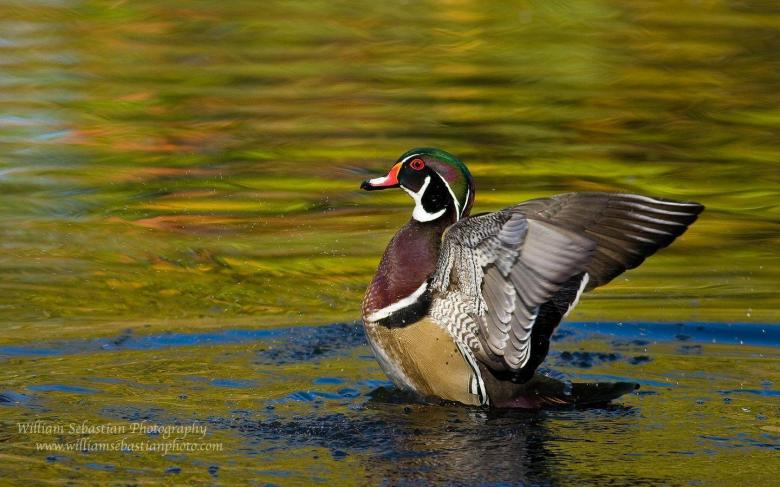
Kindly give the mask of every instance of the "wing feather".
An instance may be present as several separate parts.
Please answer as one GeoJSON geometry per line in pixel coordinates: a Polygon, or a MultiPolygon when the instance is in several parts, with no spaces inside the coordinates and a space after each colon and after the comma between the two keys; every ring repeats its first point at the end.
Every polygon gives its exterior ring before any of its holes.
{"type": "Polygon", "coordinates": [[[597,246],[593,259],[586,269],[590,278],[586,290],[606,284],[626,270],[634,268],[659,249],[667,246],[693,223],[704,208],[701,204],[693,202],[681,202],[652,198],[640,195],[615,193],[584,192],[580,193],[568,193],[521,203],[517,208],[529,218],[536,218],[587,236],[596,242],[597,246]]]}
{"type": "Polygon", "coordinates": [[[469,317],[466,323],[455,326],[459,333],[469,334],[465,342],[476,344],[474,352],[485,362],[496,368],[525,373],[523,367],[536,368],[547,351],[546,344],[531,362],[533,336],[542,332],[547,340],[561,317],[570,310],[585,285],[585,291],[604,284],[624,271],[638,266],[647,256],[668,245],[694,221],[703,208],[699,203],[676,202],[629,194],[587,192],[562,194],[549,198],[533,200],[496,212],[463,219],[448,229],[443,238],[440,259],[430,287],[434,293],[433,309],[438,309],[445,322],[447,310],[459,309],[469,317]],[[545,308],[541,332],[534,327],[544,304],[545,308]]]}
{"type": "Polygon", "coordinates": [[[471,218],[450,228],[444,237],[443,246],[449,247],[441,253],[451,261],[441,263],[432,281],[432,288],[439,293],[436,299],[446,300],[449,292],[452,299],[465,300],[477,328],[473,332],[485,349],[503,361],[504,366],[512,370],[522,368],[529,360],[533,326],[542,304],[550,299],[560,289],[561,285],[577,274],[581,274],[596,245],[586,237],[543,221],[530,219],[511,208],[501,212],[471,218]],[[474,262],[481,262],[481,266],[473,266],[474,262]]]}

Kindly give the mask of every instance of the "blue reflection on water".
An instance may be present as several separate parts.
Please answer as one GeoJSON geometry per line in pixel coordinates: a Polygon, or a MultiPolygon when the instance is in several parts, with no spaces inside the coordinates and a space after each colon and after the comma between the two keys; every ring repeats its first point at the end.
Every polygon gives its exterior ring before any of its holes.
{"type": "MultiPolygon", "coordinates": [[[[296,354],[316,355],[329,353],[335,348],[349,348],[364,341],[363,330],[358,322],[319,326],[306,326],[266,329],[230,329],[200,333],[171,333],[135,336],[129,331],[119,337],[83,340],[73,340],[0,347],[0,359],[6,359],[10,357],[68,355],[91,352],[119,350],[151,350],[209,344],[232,344],[281,339],[286,343],[295,344],[296,349],[270,349],[266,351],[269,360],[281,362],[300,359],[296,354]],[[340,342],[333,339],[338,337],[345,340],[340,342]]],[[[656,342],[683,342],[780,347],[780,327],[768,324],[695,322],[691,323],[601,322],[592,323],[574,322],[562,325],[561,330],[556,336],[558,340],[576,340],[598,336],[628,339],[639,339],[656,342]]]]}

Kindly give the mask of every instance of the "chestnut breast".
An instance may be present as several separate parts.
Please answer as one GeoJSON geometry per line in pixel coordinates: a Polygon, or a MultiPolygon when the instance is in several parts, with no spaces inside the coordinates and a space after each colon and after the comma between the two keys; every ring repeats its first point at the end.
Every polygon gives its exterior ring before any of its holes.
{"type": "Polygon", "coordinates": [[[365,316],[399,301],[409,296],[419,289],[434,271],[439,254],[442,234],[448,223],[442,222],[419,222],[411,220],[400,229],[388,244],[377,271],[364,297],[362,311],[365,316]]]}

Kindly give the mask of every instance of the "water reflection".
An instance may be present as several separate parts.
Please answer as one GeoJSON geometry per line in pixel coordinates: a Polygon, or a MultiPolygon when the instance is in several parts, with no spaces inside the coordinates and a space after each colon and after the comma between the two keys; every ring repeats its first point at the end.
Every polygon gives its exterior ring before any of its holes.
{"type": "MultiPolygon", "coordinates": [[[[419,404],[392,389],[370,353],[359,326],[354,324],[262,330],[224,330],[218,333],[143,335],[126,333],[115,339],[53,341],[32,347],[1,347],[0,359],[17,374],[4,382],[0,394],[0,413],[17,421],[48,421],[104,423],[147,422],[151,424],[198,423],[208,426],[207,440],[223,443],[224,451],[181,455],[137,455],[116,457],[114,453],[64,453],[46,461],[49,468],[34,468],[35,478],[44,479],[82,470],[93,464],[113,466],[100,480],[156,478],[176,467],[183,478],[195,480],[216,474],[225,483],[251,477],[270,482],[279,475],[293,483],[306,483],[315,475],[325,483],[371,481],[375,483],[515,483],[525,480],[528,484],[587,483],[667,483],[682,479],[706,481],[733,477],[729,451],[741,456],[749,449],[755,466],[769,460],[780,444],[776,414],[779,352],[774,341],[751,345],[713,344],[708,334],[661,335],[626,342],[623,328],[616,324],[566,326],[556,339],[550,363],[557,372],[577,381],[638,380],[644,387],[637,394],[624,396],[618,405],[595,409],[536,412],[487,410],[450,405],[419,404]],[[616,349],[615,360],[587,362],[557,360],[567,354],[598,355],[605,349],[616,349]],[[682,470],[657,469],[658,457],[668,458],[682,470]],[[699,348],[697,354],[679,351],[680,345],[699,348]],[[638,362],[630,360],[639,351],[648,359],[638,362]],[[713,455],[720,459],[714,468],[713,455]]],[[[49,437],[23,434],[5,426],[0,449],[13,454],[49,437]]],[[[735,337],[752,337],[756,326],[732,327],[735,337]]],[[[13,472],[28,468],[28,463],[11,461],[4,467],[13,472]]]]}
{"type": "Polygon", "coordinates": [[[547,446],[551,433],[545,426],[544,418],[531,413],[511,418],[499,417],[494,413],[475,411],[465,413],[439,408],[413,408],[401,418],[395,409],[386,412],[387,429],[392,430],[394,439],[390,454],[368,457],[368,461],[382,466],[371,473],[375,480],[398,477],[407,479],[408,483],[423,480],[437,483],[452,480],[464,484],[473,484],[481,481],[537,484],[544,483],[556,483],[555,463],[566,459],[557,457],[547,446]]]}
{"type": "Polygon", "coordinates": [[[630,426],[620,424],[620,417],[634,415],[633,407],[612,407],[584,418],[563,412],[545,413],[514,411],[494,411],[423,405],[413,403],[397,404],[404,400],[395,396],[398,392],[390,392],[391,403],[373,400],[351,413],[297,416],[286,419],[275,418],[255,423],[251,421],[242,422],[236,427],[257,446],[282,442],[280,446],[269,448],[266,452],[280,452],[305,446],[317,446],[329,449],[334,458],[358,454],[369,479],[378,484],[390,480],[401,485],[444,482],[467,485],[484,482],[541,485],[556,484],[566,478],[559,466],[577,460],[560,447],[561,438],[559,428],[549,426],[551,421],[576,422],[578,427],[594,428],[590,422],[603,423],[609,434],[617,437],[630,433],[630,426]]]}
{"type": "MultiPolygon", "coordinates": [[[[778,144],[775,135],[777,79],[774,64],[776,17],[768,6],[591,3],[524,6],[467,2],[346,9],[318,1],[302,7],[271,1],[259,12],[249,3],[179,5],[175,2],[40,4],[26,8],[2,5],[2,50],[0,144],[4,157],[0,171],[2,317],[21,323],[55,323],[67,333],[81,320],[144,319],[179,320],[256,317],[272,323],[327,322],[354,318],[365,285],[391,232],[407,218],[408,202],[402,193],[367,199],[357,191],[356,181],[383,169],[407,147],[440,145],[468,161],[478,181],[477,210],[495,209],[531,197],[569,190],[622,190],[703,201],[709,209],[693,233],[635,273],[583,304],[581,317],[607,319],[772,321],[780,304],[772,291],[778,267],[778,144]]],[[[37,326],[25,326],[25,336],[43,338],[37,326]]]]}

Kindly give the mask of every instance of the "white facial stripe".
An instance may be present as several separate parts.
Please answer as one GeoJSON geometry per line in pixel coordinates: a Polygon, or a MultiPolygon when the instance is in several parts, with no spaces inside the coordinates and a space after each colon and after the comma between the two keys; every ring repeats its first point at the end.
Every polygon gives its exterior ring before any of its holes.
{"type": "Polygon", "coordinates": [[[392,314],[415,303],[424,293],[426,290],[428,285],[427,280],[416,290],[408,296],[379,310],[372,313],[366,317],[369,322],[375,322],[388,317],[392,314]]]}
{"type": "Polygon", "coordinates": [[[456,211],[456,219],[460,220],[461,215],[461,211],[459,202],[447,181],[440,174],[436,173],[440,178],[446,187],[452,198],[454,202],[456,211]]]}
{"type": "Polygon", "coordinates": [[[426,176],[422,186],[418,192],[414,192],[401,185],[401,188],[409,194],[415,200],[415,207],[412,216],[416,221],[423,222],[433,221],[443,215],[447,209],[445,208],[435,213],[430,213],[425,210],[422,203],[422,198],[426,190],[430,183],[430,176],[426,176]]]}
{"type": "MultiPolygon", "coordinates": [[[[419,191],[416,193],[401,185],[401,188],[405,190],[415,201],[415,208],[413,212],[413,218],[418,221],[423,222],[431,221],[436,219],[443,215],[446,210],[446,208],[434,213],[428,213],[421,204],[422,197],[430,182],[430,177],[426,176],[425,182],[419,191]]],[[[456,215],[458,221],[462,216],[465,206],[461,206],[460,202],[453,191],[446,179],[434,170],[433,171],[442,181],[450,194],[455,205],[456,215]]],[[[372,184],[383,184],[387,177],[373,179],[369,181],[372,184]]],[[[419,154],[411,154],[399,162],[405,163],[414,158],[420,157],[419,154]]],[[[469,195],[469,189],[467,188],[466,200],[463,204],[467,204],[469,195]]]]}
{"type": "Polygon", "coordinates": [[[420,157],[420,154],[414,154],[407,156],[407,157],[400,161],[398,162],[405,163],[411,159],[420,157]]]}

